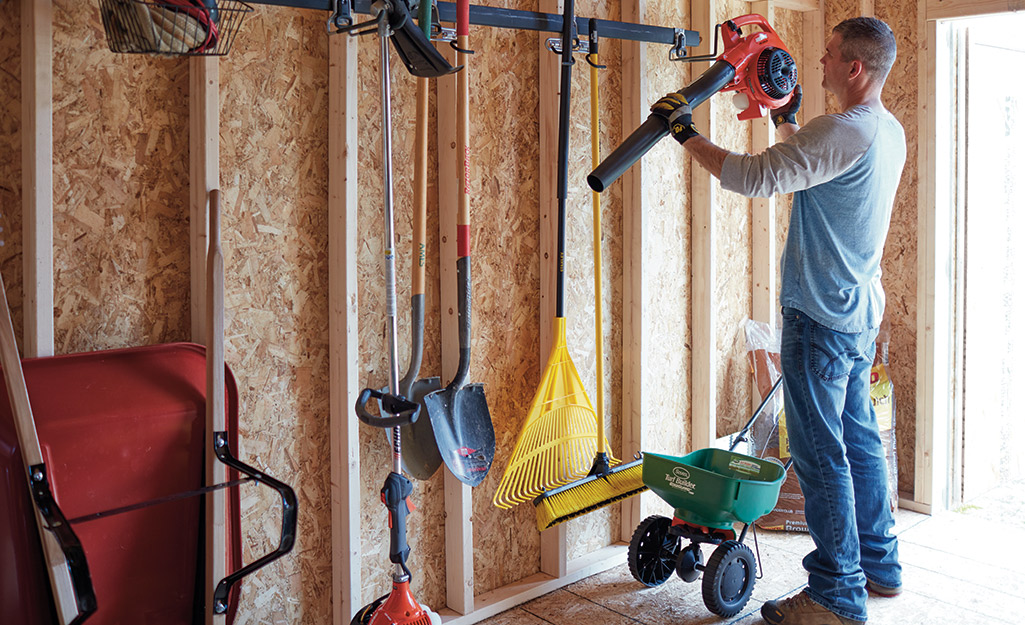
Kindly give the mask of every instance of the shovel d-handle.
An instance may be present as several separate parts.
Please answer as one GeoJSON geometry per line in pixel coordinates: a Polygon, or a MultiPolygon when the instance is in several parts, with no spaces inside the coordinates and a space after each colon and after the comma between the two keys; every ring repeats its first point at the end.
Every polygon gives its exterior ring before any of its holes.
{"type": "Polygon", "coordinates": [[[408,573],[405,566],[410,550],[406,538],[406,519],[411,511],[412,507],[408,499],[413,489],[411,481],[401,474],[390,472],[381,491],[381,498],[387,509],[389,516],[390,542],[389,557],[391,562],[400,566],[408,573]]]}
{"type": "Polygon", "coordinates": [[[277,548],[235,572],[228,575],[218,583],[213,594],[213,614],[225,614],[228,608],[228,597],[232,587],[244,578],[290,552],[294,546],[297,524],[298,504],[294,490],[286,484],[240,461],[232,455],[228,441],[227,432],[214,432],[214,450],[217,458],[227,466],[277,491],[282,501],[282,517],[281,532],[277,548]]]}
{"type": "MultiPolygon", "coordinates": [[[[628,138],[598,165],[587,177],[588,184],[593,191],[602,192],[662,139],[669,134],[668,124],[664,118],[652,113],[628,138]]],[[[707,100],[718,91],[731,82],[736,74],[736,69],[726,61],[719,60],[714,63],[692,83],[679,91],[693,108],[707,100]]]]}
{"type": "Polygon", "coordinates": [[[78,614],[68,625],[77,625],[82,623],[97,610],[97,603],[83,547],[54,498],[49,484],[45,464],[37,464],[29,467],[29,481],[33,500],[46,524],[46,530],[52,533],[64,556],[74,592],[78,614]]]}
{"type": "Polygon", "coordinates": [[[418,419],[420,407],[418,403],[410,401],[402,397],[374,389],[366,388],[358,396],[355,406],[357,417],[365,424],[376,427],[388,428],[397,427],[413,423],[418,419]],[[371,399],[377,399],[380,403],[383,413],[394,415],[389,417],[374,415],[367,410],[367,405],[371,399]]]}

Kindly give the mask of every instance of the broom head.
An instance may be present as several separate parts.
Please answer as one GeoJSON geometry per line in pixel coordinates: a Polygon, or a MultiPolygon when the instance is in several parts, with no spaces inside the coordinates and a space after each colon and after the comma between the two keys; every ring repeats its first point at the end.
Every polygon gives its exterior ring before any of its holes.
{"type": "Polygon", "coordinates": [[[597,451],[597,417],[566,346],[565,318],[556,316],[552,350],[541,382],[533,399],[528,415],[493,500],[496,507],[508,509],[517,504],[532,500],[547,491],[587,475],[591,462],[597,451]]]}
{"type": "Polygon", "coordinates": [[[534,500],[538,530],[542,531],[566,521],[633,496],[647,490],[642,479],[642,460],[639,459],[592,475],[544,493],[534,500]]]}

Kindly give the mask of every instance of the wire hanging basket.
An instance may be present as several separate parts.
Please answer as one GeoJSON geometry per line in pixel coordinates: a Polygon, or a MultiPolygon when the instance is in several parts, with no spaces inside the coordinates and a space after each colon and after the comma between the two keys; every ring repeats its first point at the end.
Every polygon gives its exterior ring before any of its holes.
{"type": "Polygon", "coordinates": [[[245,15],[253,11],[252,7],[239,0],[162,0],[158,2],[139,0],[99,0],[102,19],[109,48],[112,52],[153,54],[170,56],[187,55],[223,56],[228,53],[245,15]]]}

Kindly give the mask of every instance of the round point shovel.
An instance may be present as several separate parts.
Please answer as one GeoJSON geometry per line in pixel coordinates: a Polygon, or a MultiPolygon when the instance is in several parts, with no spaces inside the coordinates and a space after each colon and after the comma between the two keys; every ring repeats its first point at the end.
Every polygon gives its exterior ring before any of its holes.
{"type": "Polygon", "coordinates": [[[495,435],[482,384],[466,384],[470,361],[471,329],[471,300],[468,173],[469,91],[468,69],[465,62],[468,55],[469,0],[460,0],[457,4],[457,43],[464,67],[457,77],[457,129],[462,189],[458,200],[457,223],[457,288],[459,327],[459,359],[457,371],[453,379],[445,388],[425,396],[424,401],[442,459],[455,477],[465,484],[475,486],[481,483],[489,470],[495,454],[495,435]]]}

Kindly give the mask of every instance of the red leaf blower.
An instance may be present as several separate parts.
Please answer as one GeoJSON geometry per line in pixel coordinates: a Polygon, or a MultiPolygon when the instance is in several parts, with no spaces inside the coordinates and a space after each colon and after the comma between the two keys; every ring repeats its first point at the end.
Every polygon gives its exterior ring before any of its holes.
{"type": "MultiPolygon", "coordinates": [[[[734,103],[744,110],[737,117],[742,120],[762,117],[768,109],[779,108],[788,102],[797,83],[796,64],[780,39],[762,15],[748,14],[727,21],[716,27],[716,43],[721,29],[725,50],[722,54],[686,59],[690,61],[715,60],[713,64],[692,83],[678,91],[694,108],[717,92],[735,91],[734,103]],[[744,35],[740,29],[747,25],[759,26],[761,30],[744,35]]],[[[669,132],[668,124],[662,116],[651,114],[646,121],[588,175],[587,182],[594,191],[602,192],[669,132]]]]}

